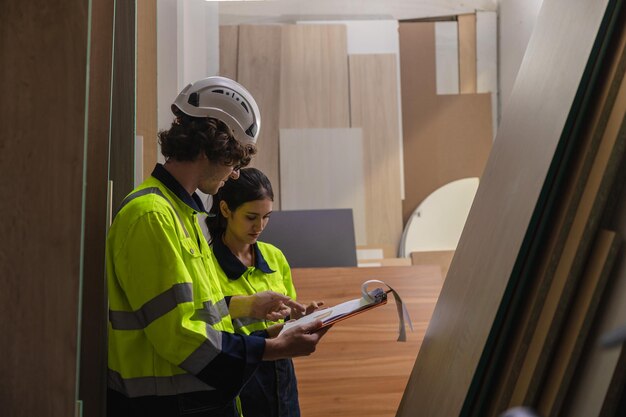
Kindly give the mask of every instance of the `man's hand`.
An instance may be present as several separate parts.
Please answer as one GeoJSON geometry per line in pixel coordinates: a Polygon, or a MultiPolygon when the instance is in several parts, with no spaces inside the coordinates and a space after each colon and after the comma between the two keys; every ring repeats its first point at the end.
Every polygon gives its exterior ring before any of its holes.
{"type": "Polygon", "coordinates": [[[263,360],[268,361],[303,356],[307,356],[314,352],[319,341],[332,326],[317,330],[323,325],[320,319],[306,325],[294,327],[282,333],[277,338],[266,339],[266,343],[263,360]]]}
{"type": "Polygon", "coordinates": [[[232,296],[229,306],[229,311],[232,318],[249,317],[274,321],[285,318],[294,312],[303,312],[307,309],[303,305],[282,294],[272,291],[263,291],[250,296],[232,296]]]}

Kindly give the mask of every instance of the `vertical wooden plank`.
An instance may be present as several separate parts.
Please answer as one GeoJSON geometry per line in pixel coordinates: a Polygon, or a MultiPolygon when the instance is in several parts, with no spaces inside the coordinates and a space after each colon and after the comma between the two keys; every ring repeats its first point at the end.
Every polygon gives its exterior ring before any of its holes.
{"type": "Polygon", "coordinates": [[[117,1],[115,11],[114,59],[111,120],[111,147],[110,178],[113,182],[113,204],[114,210],[118,207],[123,199],[134,187],[134,175],[135,119],[135,26],[136,6],[135,1],[117,1]]]}
{"type": "Polygon", "coordinates": [[[544,388],[536,408],[541,415],[556,417],[560,415],[565,395],[573,377],[583,345],[586,340],[600,300],[607,282],[620,242],[616,233],[604,230],[600,231],[579,286],[578,292],[568,315],[568,320],[559,339],[559,346],[553,356],[554,360],[551,365],[544,388]]]}
{"type": "Polygon", "coordinates": [[[492,114],[493,136],[495,139],[499,118],[498,69],[498,17],[496,11],[476,11],[476,63],[477,93],[490,93],[492,98],[492,114]]]}
{"type": "Polygon", "coordinates": [[[367,240],[363,159],[363,147],[362,130],[358,128],[346,128],[324,129],[280,129],[280,171],[283,210],[348,208],[353,210],[353,214],[356,244],[361,246],[367,240]]]}
{"type": "MultiPolygon", "coordinates": [[[[492,341],[489,337],[544,183],[591,52],[607,5],[606,1],[590,3],[585,1],[551,0],[544,3],[512,96],[502,122],[454,258],[398,412],[398,417],[411,416],[418,412],[432,417],[460,415],[466,400],[475,376],[483,353],[492,341]]],[[[401,51],[403,42],[401,31],[401,51]]]]}
{"type": "Polygon", "coordinates": [[[82,402],[83,416],[103,417],[105,415],[107,352],[106,340],[108,317],[104,267],[106,231],[108,227],[107,215],[110,118],[112,62],[112,53],[114,0],[92,0],[90,60],[89,107],[87,154],[87,182],[85,204],[84,253],[80,361],[80,381],[78,397],[82,402]]]}
{"type": "Polygon", "coordinates": [[[348,69],[346,30],[345,25],[284,25],[282,37],[280,104],[279,128],[332,128],[350,127],[348,69]]]}
{"type": "Polygon", "coordinates": [[[459,62],[459,93],[477,93],[477,39],[476,14],[458,15],[459,62]]]}
{"type": "Polygon", "coordinates": [[[239,54],[238,50],[239,40],[239,25],[219,26],[219,75],[230,78],[234,80],[238,80],[238,58],[239,54]]]}
{"type": "Polygon", "coordinates": [[[279,164],[279,118],[281,43],[281,25],[241,25],[239,31],[238,81],[248,89],[255,98],[261,113],[261,128],[257,146],[258,152],[253,159],[252,164],[266,174],[272,183],[274,194],[274,210],[281,210],[279,164]]]}
{"type": "Polygon", "coordinates": [[[139,173],[144,178],[149,177],[157,160],[157,37],[156,0],[143,0],[137,2],[137,44],[138,44],[136,61],[137,65],[137,76],[136,121],[137,125],[136,134],[143,137],[143,172],[139,173]]]}
{"type": "Polygon", "coordinates": [[[3,241],[0,251],[0,268],[3,272],[0,296],[0,351],[3,359],[0,364],[0,402],[3,416],[72,416],[76,407],[79,296],[81,269],[84,184],[88,50],[88,2],[80,0],[61,0],[53,3],[35,0],[26,2],[2,2],[0,17],[0,123],[7,129],[0,137],[0,173],[4,197],[0,203],[0,235],[3,241]]]}
{"type": "Polygon", "coordinates": [[[400,189],[389,185],[400,183],[400,176],[397,168],[400,158],[397,120],[398,114],[396,90],[397,82],[396,77],[397,71],[395,54],[369,54],[367,55],[351,55],[349,60],[350,72],[350,103],[352,126],[362,128],[363,136],[365,182],[365,201],[366,215],[367,243],[371,245],[392,245],[396,250],[402,231],[402,207],[400,189]],[[380,90],[387,93],[380,95],[380,90]]]}
{"type": "MultiPolygon", "coordinates": [[[[538,306],[540,313],[537,319],[529,346],[511,400],[512,404],[527,404],[536,400],[547,363],[551,355],[555,337],[560,331],[564,310],[569,304],[571,289],[580,273],[581,259],[585,259],[590,238],[595,231],[604,206],[618,166],[622,158],[624,148],[626,127],[623,123],[626,112],[626,79],[624,79],[624,65],[617,71],[616,80],[609,80],[606,93],[610,97],[606,103],[600,102],[597,110],[599,122],[590,124],[594,129],[587,134],[598,144],[588,149],[586,155],[590,159],[591,167],[581,167],[580,177],[574,179],[582,191],[579,202],[574,199],[575,214],[570,226],[566,229],[567,238],[563,246],[554,275],[550,278],[546,290],[545,301],[538,306]],[[611,89],[618,89],[617,94],[611,89]]],[[[618,51],[618,57],[622,57],[622,51],[618,51]]]]}

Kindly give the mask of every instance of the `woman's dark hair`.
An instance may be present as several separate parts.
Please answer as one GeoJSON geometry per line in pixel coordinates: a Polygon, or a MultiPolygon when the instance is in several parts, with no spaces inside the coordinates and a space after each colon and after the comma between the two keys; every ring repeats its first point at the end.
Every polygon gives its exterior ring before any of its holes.
{"type": "Polygon", "coordinates": [[[226,232],[227,220],[221,213],[220,206],[220,202],[224,200],[230,210],[234,211],[239,207],[247,202],[266,199],[273,201],[274,196],[271,184],[269,180],[265,174],[256,168],[245,168],[240,170],[239,178],[235,180],[231,179],[226,182],[213,197],[213,201],[210,211],[208,212],[215,215],[206,218],[206,224],[208,228],[210,236],[209,244],[212,244],[215,239],[218,239],[226,232]]]}
{"type": "Polygon", "coordinates": [[[213,118],[199,118],[182,114],[174,120],[170,129],[161,131],[158,134],[161,151],[164,157],[180,161],[193,161],[203,152],[210,161],[230,165],[248,166],[252,156],[256,153],[255,145],[241,145],[234,137],[228,126],[221,121],[213,118]]]}

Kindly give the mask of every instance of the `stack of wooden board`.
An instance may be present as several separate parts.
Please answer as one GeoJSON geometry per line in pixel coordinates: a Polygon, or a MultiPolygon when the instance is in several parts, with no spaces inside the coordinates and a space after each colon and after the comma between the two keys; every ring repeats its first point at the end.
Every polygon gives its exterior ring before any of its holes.
{"type": "Polygon", "coordinates": [[[614,180],[624,178],[623,152],[626,145],[626,86],[625,73],[626,18],[621,1],[579,1],[545,0],[507,108],[470,215],[397,415],[408,416],[418,412],[431,416],[496,416],[512,406],[532,406],[543,416],[618,416],[624,384],[622,354],[597,349],[597,336],[617,321],[623,295],[624,267],[619,245],[626,231],[623,216],[623,184],[614,180]]]}

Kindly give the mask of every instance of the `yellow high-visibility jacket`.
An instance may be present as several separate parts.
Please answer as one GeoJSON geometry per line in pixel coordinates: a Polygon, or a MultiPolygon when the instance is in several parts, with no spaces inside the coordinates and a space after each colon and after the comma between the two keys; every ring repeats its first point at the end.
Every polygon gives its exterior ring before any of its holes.
{"type": "Polygon", "coordinates": [[[206,403],[225,403],[231,401],[260,363],[265,345],[263,338],[234,335],[230,315],[210,255],[210,250],[201,232],[196,214],[205,209],[197,195],[190,196],[161,165],[157,165],[151,177],[127,197],[116,215],[107,238],[107,278],[109,302],[108,373],[108,387],[130,398],[145,396],[170,396],[206,390],[206,403]]]}

